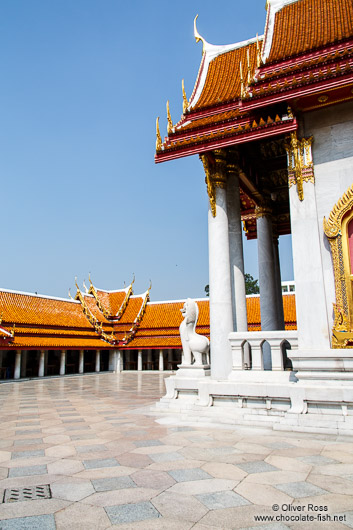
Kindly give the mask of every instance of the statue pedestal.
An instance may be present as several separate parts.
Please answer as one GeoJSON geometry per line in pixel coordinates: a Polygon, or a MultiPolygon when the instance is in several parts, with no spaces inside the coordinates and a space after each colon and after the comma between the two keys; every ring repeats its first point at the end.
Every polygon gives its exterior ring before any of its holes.
{"type": "Polygon", "coordinates": [[[180,364],[179,366],[178,364],[178,369],[175,375],[175,377],[180,378],[178,377],[193,378],[197,378],[201,377],[210,376],[210,365],[186,365],[180,364]]]}

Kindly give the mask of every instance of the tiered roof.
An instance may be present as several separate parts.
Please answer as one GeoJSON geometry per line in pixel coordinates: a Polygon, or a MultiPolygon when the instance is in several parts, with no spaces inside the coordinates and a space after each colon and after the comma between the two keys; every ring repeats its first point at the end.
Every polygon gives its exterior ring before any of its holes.
{"type": "MultiPolygon", "coordinates": [[[[15,349],[94,349],[117,348],[122,349],[181,348],[179,329],[182,319],[181,310],[185,301],[149,302],[149,289],[141,295],[134,295],[130,293],[127,305],[121,317],[113,319],[107,317],[103,314],[102,303],[103,298],[106,307],[112,307],[116,316],[120,307],[123,296],[112,306],[109,296],[112,295],[112,300],[117,300],[116,293],[128,293],[131,287],[118,291],[106,291],[94,288],[98,296],[98,300],[88,292],[82,294],[78,288],[77,300],[58,298],[6,290],[0,290],[0,313],[2,320],[0,327],[0,347],[15,349]],[[102,299],[99,293],[103,293],[102,299]]],[[[260,330],[260,301],[258,296],[250,296],[247,300],[249,330],[260,330]]],[[[199,308],[199,317],[197,331],[201,334],[209,336],[209,299],[197,300],[199,308]]],[[[285,295],[283,299],[286,325],[286,329],[296,328],[295,301],[294,295],[285,295]]]]}
{"type": "MultiPolygon", "coordinates": [[[[169,118],[168,136],[162,141],[158,127],[155,159],[156,163],[231,146],[255,145],[263,140],[274,141],[298,129],[296,115],[297,111],[306,111],[353,99],[353,0],[268,0],[264,36],[226,46],[214,46],[206,42],[198,33],[195,20],[195,38],[203,41],[203,52],[200,68],[192,94],[188,102],[184,94],[183,114],[181,120],[173,126],[169,118]]],[[[244,175],[240,175],[240,184],[246,204],[242,204],[242,214],[249,237],[256,237],[255,223],[248,223],[249,216],[253,215],[257,199],[249,188],[244,175]],[[249,200],[252,205],[249,211],[249,200]]],[[[289,233],[288,218],[279,228],[281,233],[289,233]]],[[[257,155],[256,146],[253,155],[257,155]]]]}

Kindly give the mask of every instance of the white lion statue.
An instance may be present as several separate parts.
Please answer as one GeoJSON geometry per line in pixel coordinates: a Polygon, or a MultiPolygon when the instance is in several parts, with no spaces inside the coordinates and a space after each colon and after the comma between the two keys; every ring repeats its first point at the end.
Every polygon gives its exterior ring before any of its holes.
{"type": "Polygon", "coordinates": [[[190,365],[197,366],[209,365],[209,341],[207,337],[197,334],[195,330],[197,324],[199,312],[198,306],[194,300],[188,298],[181,310],[181,312],[184,318],[179,328],[180,335],[183,349],[182,356],[182,366],[186,366],[190,365]]]}

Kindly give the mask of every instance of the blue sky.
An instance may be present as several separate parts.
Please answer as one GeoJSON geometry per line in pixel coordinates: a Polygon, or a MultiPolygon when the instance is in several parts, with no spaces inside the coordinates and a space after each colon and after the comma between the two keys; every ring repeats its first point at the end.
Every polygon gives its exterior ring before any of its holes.
{"type": "MultiPolygon", "coordinates": [[[[178,121],[182,111],[181,81],[184,77],[187,96],[191,95],[201,59],[202,47],[193,37],[193,18],[199,13],[198,30],[212,44],[229,44],[262,34],[266,17],[265,0],[233,1],[178,1],[58,0],[4,0],[0,5],[0,174],[2,190],[0,217],[2,232],[2,257],[0,261],[0,287],[67,297],[68,287],[73,289],[76,274],[80,284],[90,273],[95,285],[108,290],[120,288],[136,274],[135,292],[143,292],[152,280],[151,300],[203,297],[208,278],[207,220],[207,198],[202,167],[197,156],[157,165],[154,161],[156,116],[160,116],[162,137],[166,132],[166,102],[169,98],[173,122],[178,121]]],[[[280,238],[282,279],[293,279],[290,237],[280,238]]],[[[246,271],[258,278],[256,242],[245,242],[246,271]]]]}

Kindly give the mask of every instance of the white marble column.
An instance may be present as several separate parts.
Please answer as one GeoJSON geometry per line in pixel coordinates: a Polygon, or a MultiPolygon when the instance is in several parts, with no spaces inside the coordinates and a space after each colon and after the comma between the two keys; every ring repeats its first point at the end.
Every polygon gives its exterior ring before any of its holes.
{"type": "Polygon", "coordinates": [[[140,371],[142,371],[142,350],[138,350],[137,366],[137,370],[140,371]]]}
{"type": "Polygon", "coordinates": [[[96,350],[95,365],[95,372],[100,372],[100,354],[101,354],[100,350],[96,350]]]}
{"type": "Polygon", "coordinates": [[[61,350],[60,353],[60,365],[59,374],[61,375],[65,375],[66,369],[66,352],[65,350],[61,350]]]}
{"type": "Polygon", "coordinates": [[[278,325],[277,318],[277,293],[276,286],[272,227],[271,212],[265,208],[256,208],[257,214],[257,230],[258,252],[259,277],[260,297],[261,323],[261,331],[276,330],[278,325]]]}
{"type": "Polygon", "coordinates": [[[275,279],[276,289],[277,311],[277,330],[284,330],[285,328],[284,312],[283,305],[283,300],[281,282],[280,262],[279,255],[279,242],[278,237],[274,235],[273,240],[274,263],[275,279]]]}
{"type": "Polygon", "coordinates": [[[15,353],[15,360],[14,375],[14,379],[18,379],[20,378],[21,370],[21,352],[20,350],[16,350],[15,353]]]}
{"type": "Polygon", "coordinates": [[[79,372],[80,374],[84,373],[84,350],[79,350],[79,372]]]}
{"type": "Polygon", "coordinates": [[[22,378],[26,377],[27,367],[27,350],[23,350],[21,354],[21,373],[20,371],[21,378],[22,378]]]}
{"type": "Polygon", "coordinates": [[[38,377],[42,377],[44,376],[45,362],[45,351],[43,350],[42,349],[39,353],[39,364],[38,373],[38,377]]]}
{"type": "Polygon", "coordinates": [[[110,350],[109,353],[109,370],[114,372],[116,371],[117,363],[117,354],[116,350],[110,350]]]}
{"type": "Polygon", "coordinates": [[[298,195],[296,185],[291,186],[289,191],[293,258],[294,277],[296,284],[295,292],[298,334],[298,349],[303,350],[330,350],[330,332],[326,304],[324,277],[322,263],[315,191],[315,185],[311,182],[303,182],[303,188],[304,200],[300,201],[298,195]]]}
{"type": "Polygon", "coordinates": [[[212,184],[211,197],[208,214],[209,262],[210,332],[211,376],[215,379],[226,379],[232,369],[232,360],[230,344],[228,338],[229,333],[233,331],[232,301],[231,290],[229,244],[226,184],[225,177],[225,159],[216,154],[214,166],[210,165],[206,170],[206,176],[212,184]]]}
{"type": "Polygon", "coordinates": [[[117,356],[117,367],[116,371],[119,372],[123,371],[123,352],[119,350],[118,349],[117,356]]]}
{"type": "Polygon", "coordinates": [[[239,180],[237,167],[235,164],[227,163],[227,208],[228,216],[229,244],[232,296],[233,323],[234,331],[247,331],[248,329],[245,280],[244,273],[243,241],[242,236],[241,211],[240,200],[239,180]]]}
{"type": "Polygon", "coordinates": [[[164,369],[164,354],[163,350],[159,350],[159,371],[163,371],[164,369]]]}

